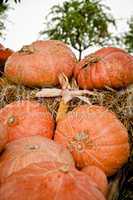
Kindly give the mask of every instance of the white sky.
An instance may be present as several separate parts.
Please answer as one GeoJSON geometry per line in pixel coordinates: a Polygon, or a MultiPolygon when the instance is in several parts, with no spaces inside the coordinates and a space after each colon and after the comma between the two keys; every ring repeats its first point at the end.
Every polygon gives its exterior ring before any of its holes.
{"type": "MultiPolygon", "coordinates": [[[[15,9],[11,9],[8,13],[8,21],[6,24],[7,29],[6,32],[5,40],[1,39],[0,40],[1,43],[6,47],[8,47],[14,50],[18,50],[19,49],[24,45],[28,44],[34,41],[39,38],[39,33],[43,28],[43,23],[45,19],[45,17],[49,10],[51,6],[55,5],[56,4],[61,3],[65,0],[21,0],[21,4],[15,4],[14,5],[13,0],[11,6],[15,9]]],[[[118,20],[118,32],[123,32],[127,30],[127,26],[126,22],[128,18],[132,15],[133,15],[133,0],[103,0],[103,3],[107,5],[111,8],[111,12],[115,18],[120,19],[122,20],[118,20]]]]}

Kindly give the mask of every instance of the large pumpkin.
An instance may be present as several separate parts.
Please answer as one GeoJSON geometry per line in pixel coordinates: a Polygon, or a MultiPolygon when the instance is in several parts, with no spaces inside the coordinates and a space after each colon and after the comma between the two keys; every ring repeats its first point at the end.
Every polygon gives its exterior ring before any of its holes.
{"type": "Polygon", "coordinates": [[[23,168],[32,163],[35,163],[43,161],[47,161],[65,163],[70,165],[74,165],[74,162],[72,156],[68,150],[61,145],[60,144],[56,144],[53,140],[48,139],[41,136],[32,136],[30,137],[26,137],[12,142],[7,145],[5,151],[2,155],[0,159],[0,183],[1,181],[2,183],[5,178],[5,177],[9,176],[13,173],[23,168]]]}
{"type": "Polygon", "coordinates": [[[34,42],[30,45],[24,47],[19,51],[15,53],[10,57],[6,63],[5,68],[5,73],[8,79],[18,84],[23,84],[29,86],[44,86],[55,85],[59,83],[58,78],[58,76],[62,73],[69,77],[72,75],[73,68],[75,67],[76,63],[76,58],[75,56],[69,48],[63,42],[55,40],[48,40],[46,41],[38,41],[34,42]]]}
{"type": "Polygon", "coordinates": [[[12,103],[7,105],[3,108],[0,111],[0,118],[1,122],[2,122],[7,130],[8,134],[8,142],[13,141],[11,140],[17,139],[28,136],[35,135],[41,135],[50,138],[52,138],[53,135],[54,123],[51,113],[48,111],[46,107],[37,102],[33,101],[24,100],[22,101],[16,101],[12,103]]]}
{"type": "Polygon", "coordinates": [[[2,151],[6,144],[8,140],[8,137],[7,132],[5,128],[1,122],[0,120],[0,153],[2,151]]]}
{"type": "Polygon", "coordinates": [[[99,168],[95,166],[89,166],[82,168],[82,169],[81,171],[88,175],[91,180],[92,178],[92,181],[96,183],[97,187],[104,195],[105,196],[107,196],[108,192],[108,181],[106,176],[104,172],[99,168]]]}
{"type": "Polygon", "coordinates": [[[73,167],[68,167],[67,165],[63,165],[58,163],[42,162],[44,163],[40,163],[32,164],[8,177],[5,181],[1,186],[0,191],[0,199],[3,200],[39,200],[105,200],[103,194],[96,188],[95,184],[91,181],[87,175],[77,170],[73,167]]]}
{"type": "Polygon", "coordinates": [[[8,58],[13,52],[11,49],[7,48],[5,48],[1,43],[0,45],[0,75],[2,75],[4,71],[4,67],[5,63],[8,58]]]}
{"type": "Polygon", "coordinates": [[[105,48],[103,48],[88,56],[87,56],[82,60],[79,63],[75,68],[75,78],[77,79],[78,85],[82,88],[92,89],[97,88],[101,89],[107,86],[114,88],[117,88],[126,86],[131,83],[133,83],[133,57],[121,49],[117,48],[109,47],[105,48]]]}
{"type": "Polygon", "coordinates": [[[78,168],[82,168],[89,165],[94,165],[102,169],[108,176],[113,174],[128,160],[129,152],[128,134],[126,129],[113,113],[109,111],[104,107],[100,106],[93,106],[83,105],[76,108],[72,111],[67,113],[65,117],[58,121],[56,129],[55,137],[55,141],[62,144],[70,150],[72,154],[78,168]]]}

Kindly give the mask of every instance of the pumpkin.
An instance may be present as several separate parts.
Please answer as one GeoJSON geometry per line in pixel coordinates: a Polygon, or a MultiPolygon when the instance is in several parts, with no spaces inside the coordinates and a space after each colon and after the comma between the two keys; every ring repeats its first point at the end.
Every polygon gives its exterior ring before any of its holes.
{"type": "Polygon", "coordinates": [[[97,187],[104,195],[105,196],[107,196],[108,192],[108,181],[106,176],[104,172],[99,168],[95,166],[89,166],[82,168],[82,169],[81,171],[88,175],[92,181],[94,181],[96,183],[97,187]]]}
{"type": "Polygon", "coordinates": [[[52,162],[43,162],[39,163],[32,164],[11,175],[10,177],[6,178],[0,189],[0,196],[1,200],[29,200],[29,199],[36,200],[57,200],[55,199],[62,200],[105,200],[103,195],[96,187],[92,180],[85,174],[77,170],[73,167],[69,167],[68,165],[52,162]]]}
{"type": "Polygon", "coordinates": [[[13,52],[11,49],[7,48],[5,48],[1,43],[0,45],[0,75],[2,75],[4,71],[4,67],[5,63],[8,58],[13,52]]]}
{"type": "Polygon", "coordinates": [[[73,74],[72,73],[73,69],[76,64],[76,58],[75,56],[66,44],[60,41],[54,40],[49,40],[43,41],[39,40],[41,41],[36,41],[29,45],[25,46],[19,51],[15,53],[10,57],[6,63],[5,68],[5,74],[9,80],[13,81],[14,83],[21,84],[32,87],[33,86],[47,86],[56,85],[59,83],[58,76],[62,73],[69,77],[73,74]]]}
{"type": "Polygon", "coordinates": [[[69,151],[61,145],[57,144],[52,140],[45,138],[41,136],[32,136],[30,137],[25,137],[7,144],[5,152],[2,155],[0,159],[0,183],[1,181],[2,183],[5,178],[5,177],[9,176],[13,173],[20,170],[21,169],[32,163],[35,163],[43,161],[47,161],[65,163],[70,165],[74,165],[74,161],[69,151]]]}
{"type": "Polygon", "coordinates": [[[23,100],[24,101],[19,101],[11,102],[13,103],[7,105],[3,108],[0,111],[0,117],[1,121],[7,129],[8,135],[8,142],[9,142],[13,140],[28,136],[35,135],[41,135],[50,138],[53,136],[54,122],[51,114],[44,105],[42,105],[39,103],[35,101],[23,100]]]}
{"type": "Polygon", "coordinates": [[[76,166],[80,169],[86,166],[90,165],[94,165],[100,168],[109,176],[114,174],[118,169],[122,167],[123,164],[127,162],[129,154],[129,149],[128,134],[126,129],[124,126],[111,111],[108,111],[105,107],[93,105],[91,106],[86,105],[82,105],[77,107],[72,111],[67,113],[57,124],[54,140],[58,143],[62,144],[70,150],[76,163],[76,166]]]}
{"type": "Polygon", "coordinates": [[[107,86],[109,87],[116,88],[124,87],[132,83],[133,83],[133,57],[127,53],[123,50],[118,48],[108,47],[99,50],[94,53],[87,56],[82,60],[79,63],[75,68],[75,77],[78,83],[78,84],[81,88],[92,89],[96,88],[101,89],[107,86]]]}
{"type": "Polygon", "coordinates": [[[2,151],[5,146],[7,142],[8,138],[7,132],[1,122],[0,123],[0,153],[2,151]]]}

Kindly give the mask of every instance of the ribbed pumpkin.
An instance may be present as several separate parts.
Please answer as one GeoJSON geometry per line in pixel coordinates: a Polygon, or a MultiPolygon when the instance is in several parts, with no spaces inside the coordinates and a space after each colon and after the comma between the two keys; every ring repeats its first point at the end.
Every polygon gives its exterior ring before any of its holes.
{"type": "Polygon", "coordinates": [[[5,177],[9,176],[13,173],[20,170],[21,169],[32,163],[37,163],[42,161],[46,161],[57,162],[68,164],[74,166],[74,161],[69,151],[61,145],[57,144],[52,140],[45,138],[41,136],[32,136],[30,137],[26,137],[12,142],[7,145],[5,151],[2,155],[0,159],[0,183],[1,181],[2,183],[5,178],[5,177]]]}
{"type": "Polygon", "coordinates": [[[77,170],[73,167],[68,167],[67,165],[63,165],[58,163],[54,163],[42,162],[44,163],[40,163],[32,164],[14,174],[7,178],[3,184],[1,185],[0,192],[0,199],[3,200],[39,200],[105,200],[105,199],[102,193],[98,190],[93,182],[89,178],[87,175],[77,170]]]}
{"type": "Polygon", "coordinates": [[[6,129],[4,127],[0,121],[0,153],[2,151],[6,144],[8,140],[8,137],[6,129]]]}
{"type": "Polygon", "coordinates": [[[118,88],[127,86],[128,84],[133,83],[133,57],[127,53],[123,50],[118,48],[108,47],[107,48],[103,48],[88,56],[87,56],[82,60],[79,63],[75,68],[75,78],[77,79],[78,85],[82,88],[92,89],[97,88],[101,89],[107,86],[114,88],[118,88]]]}
{"type": "Polygon", "coordinates": [[[72,74],[73,68],[75,67],[76,63],[76,58],[75,56],[66,44],[60,41],[54,40],[49,40],[43,41],[39,40],[41,41],[36,41],[29,45],[25,46],[19,51],[15,53],[10,57],[6,63],[5,68],[5,73],[8,79],[18,84],[23,84],[29,86],[44,86],[55,85],[59,83],[58,78],[59,74],[64,73],[69,78],[72,74]]]}
{"type": "Polygon", "coordinates": [[[13,54],[13,51],[11,49],[7,48],[5,48],[1,43],[0,46],[0,75],[3,74],[4,70],[4,66],[6,61],[11,54],[13,54]]]}
{"type": "Polygon", "coordinates": [[[107,196],[108,190],[108,181],[106,176],[104,172],[99,168],[95,166],[89,166],[82,168],[82,169],[81,171],[88,175],[91,180],[92,178],[92,181],[96,183],[97,187],[104,195],[105,196],[107,196]]]}
{"type": "Polygon", "coordinates": [[[70,150],[72,154],[78,168],[82,168],[89,165],[94,165],[102,169],[108,176],[112,175],[128,160],[129,152],[128,134],[126,129],[123,125],[117,118],[114,113],[108,111],[105,107],[92,105],[93,106],[83,105],[76,108],[72,111],[67,113],[64,118],[58,121],[54,140],[59,143],[62,144],[70,150]]]}
{"type": "Polygon", "coordinates": [[[4,125],[7,130],[8,134],[8,142],[12,141],[13,140],[28,136],[35,135],[41,135],[50,138],[52,138],[53,135],[54,123],[51,113],[48,111],[46,107],[35,101],[24,100],[22,101],[16,101],[12,103],[7,105],[3,108],[0,111],[0,117],[1,121],[4,125]]]}

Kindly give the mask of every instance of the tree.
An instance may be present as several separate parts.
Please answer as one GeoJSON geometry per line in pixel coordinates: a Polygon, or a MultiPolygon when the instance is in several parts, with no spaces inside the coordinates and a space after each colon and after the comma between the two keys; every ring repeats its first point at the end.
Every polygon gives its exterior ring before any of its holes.
{"type": "MultiPolygon", "coordinates": [[[[0,4],[9,2],[9,0],[0,0],[0,4]]],[[[21,0],[14,0],[15,3],[20,3],[21,0]]]]}
{"type": "Polygon", "coordinates": [[[6,17],[6,12],[8,9],[8,5],[7,5],[4,3],[0,3],[0,38],[3,34],[3,30],[5,29],[4,22],[4,21],[6,17]]]}
{"type": "MultiPolygon", "coordinates": [[[[6,14],[9,8],[9,0],[0,0],[0,37],[4,36],[3,35],[3,30],[5,30],[5,27],[4,22],[7,17],[7,15],[6,14]]],[[[19,3],[21,1],[19,0],[14,0],[15,3],[19,3]]]]}
{"type": "Polygon", "coordinates": [[[127,49],[129,53],[133,53],[133,15],[128,22],[129,29],[124,35],[122,39],[124,44],[125,44],[126,48],[127,49]]]}
{"type": "Polygon", "coordinates": [[[39,33],[44,36],[44,38],[48,37],[51,39],[56,39],[61,40],[72,46],[74,49],[78,50],[79,54],[79,61],[81,58],[82,52],[89,47],[95,45],[101,45],[101,46],[108,42],[108,41],[111,37],[111,33],[109,32],[108,28],[110,24],[114,26],[115,26],[115,21],[111,14],[109,13],[110,9],[110,8],[106,6],[101,3],[101,0],[68,0],[70,1],[66,1],[61,5],[63,6],[57,5],[53,6],[50,11],[46,17],[46,23],[44,23],[44,30],[39,33]]]}

